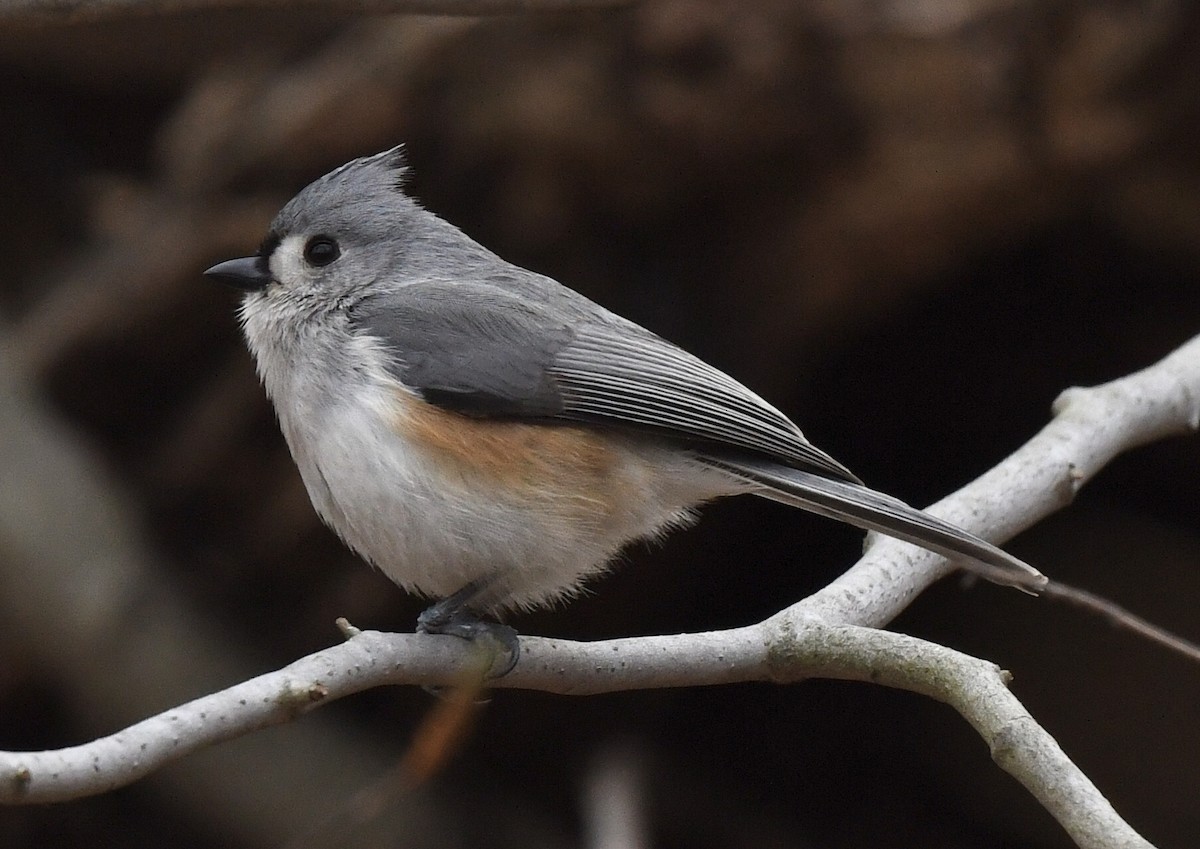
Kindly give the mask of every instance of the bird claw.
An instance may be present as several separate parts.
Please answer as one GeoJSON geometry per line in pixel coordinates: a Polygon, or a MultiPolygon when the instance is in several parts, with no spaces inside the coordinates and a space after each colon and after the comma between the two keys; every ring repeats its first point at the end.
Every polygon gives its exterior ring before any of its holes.
{"type": "Polygon", "coordinates": [[[433,604],[418,616],[417,633],[455,636],[480,645],[490,644],[503,650],[507,655],[507,660],[499,669],[493,668],[496,659],[493,655],[487,678],[494,679],[502,677],[515,668],[520,656],[520,645],[517,631],[510,626],[483,619],[460,606],[444,604],[449,599],[433,604]]]}

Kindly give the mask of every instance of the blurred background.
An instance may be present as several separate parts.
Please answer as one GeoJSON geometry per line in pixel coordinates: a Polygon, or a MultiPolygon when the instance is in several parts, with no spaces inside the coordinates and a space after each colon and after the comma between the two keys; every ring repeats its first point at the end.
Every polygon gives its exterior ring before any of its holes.
{"type": "MultiPolygon", "coordinates": [[[[1059,390],[1112,379],[1149,364],[1200,330],[1200,10],[1180,0],[949,0],[942,2],[647,0],[630,8],[481,18],[367,17],[309,11],[183,13],[77,22],[4,18],[0,42],[0,749],[50,749],[84,741],[339,641],[335,616],[365,628],[410,630],[421,606],[351,556],[315,518],[238,334],[235,294],[200,277],[211,263],[254,251],[276,209],[304,184],[349,158],[406,143],[414,195],[506,258],[551,275],[720,365],[792,415],[810,437],[873,486],[925,505],[985,470],[1042,427],[1059,390]]],[[[433,701],[417,688],[382,689],[332,705],[298,722],[188,758],[124,790],[58,806],[0,809],[0,845],[48,847],[601,847],[598,823],[631,799],[648,847],[1069,847],[1069,840],[948,707],[867,685],[815,682],[789,687],[755,685],[577,698],[499,691],[448,771],[418,789],[398,793],[386,780],[433,701]]],[[[1002,589],[947,580],[926,594],[893,627],[994,660],[1014,672],[1016,692],[1136,828],[1162,848],[1191,845],[1200,829],[1200,669],[1077,612],[1002,589]]],[[[654,548],[639,547],[587,597],[561,609],[513,619],[520,631],[582,639],[721,628],[756,621],[825,584],[856,558],[860,533],[768,503],[745,498],[707,508],[701,525],[654,548]]],[[[1200,638],[1200,442],[1180,438],[1121,457],[1070,508],[1009,545],[1053,577],[1105,594],[1165,627],[1200,638]]]]}

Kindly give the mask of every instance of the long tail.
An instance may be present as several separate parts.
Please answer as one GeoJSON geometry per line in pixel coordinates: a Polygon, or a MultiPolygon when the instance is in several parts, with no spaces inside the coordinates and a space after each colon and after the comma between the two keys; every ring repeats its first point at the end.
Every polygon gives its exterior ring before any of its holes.
{"type": "Polygon", "coordinates": [[[1036,595],[1049,580],[1033,567],[999,548],[956,526],[916,509],[893,497],[877,492],[857,483],[834,479],[784,466],[767,460],[705,457],[706,462],[763,487],[756,494],[830,518],[907,541],[951,559],[964,568],[994,583],[1011,586],[1036,595]]]}

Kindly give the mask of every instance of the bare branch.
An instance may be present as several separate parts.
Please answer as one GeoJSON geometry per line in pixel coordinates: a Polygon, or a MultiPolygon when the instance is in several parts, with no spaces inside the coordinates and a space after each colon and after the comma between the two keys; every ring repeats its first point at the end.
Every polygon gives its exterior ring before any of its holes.
{"type": "Polygon", "coordinates": [[[1052,580],[1043,591],[1044,597],[1060,600],[1105,618],[1116,627],[1133,632],[1142,638],[1158,644],[1186,657],[1193,661],[1200,662],[1200,645],[1169,632],[1109,600],[1083,589],[1052,580]]]}
{"type": "MultiPolygon", "coordinates": [[[[570,696],[635,689],[758,680],[790,683],[814,676],[862,681],[913,691],[949,704],[969,721],[987,742],[997,763],[1024,784],[1083,848],[1151,846],[1125,824],[1102,795],[1005,687],[1007,675],[992,664],[916,638],[868,628],[811,623],[801,628],[765,623],[726,631],[581,643],[534,637],[522,638],[522,663],[493,687],[536,689],[570,696]]],[[[118,733],[81,746],[49,752],[0,754],[0,802],[39,804],[103,792],[138,779],[159,766],[211,744],[292,719],[328,701],[382,685],[413,684],[452,686],[479,663],[475,648],[454,638],[364,631],[337,646],[316,653],[283,668],[140,722],[118,733]]]]}
{"type": "Polygon", "coordinates": [[[1080,847],[1121,847],[1127,849],[1152,846],[1121,818],[1092,783],[1006,687],[1011,675],[992,664],[936,644],[884,631],[846,626],[807,626],[794,633],[796,640],[788,650],[788,658],[819,676],[871,682],[922,694],[950,705],[972,725],[988,745],[994,761],[1024,785],[1058,821],[1080,847]]]}
{"type": "MultiPolygon", "coordinates": [[[[1169,436],[1194,432],[1200,425],[1200,337],[1195,337],[1160,361],[1134,374],[1095,387],[1066,389],[1054,403],[1055,418],[1023,446],[973,482],[929,507],[928,511],[992,541],[1005,541],[1070,503],[1079,489],[1120,453],[1169,436]]],[[[952,569],[945,559],[894,539],[871,535],[865,556],[840,578],[782,614],[880,627],[893,619],[927,586],[952,569]]]]}

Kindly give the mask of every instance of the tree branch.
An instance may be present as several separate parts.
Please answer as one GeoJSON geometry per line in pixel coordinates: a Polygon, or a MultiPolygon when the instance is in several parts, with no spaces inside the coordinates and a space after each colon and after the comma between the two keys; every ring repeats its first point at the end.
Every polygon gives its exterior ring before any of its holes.
{"type": "MultiPolygon", "coordinates": [[[[1200,425],[1200,339],[1198,335],[1158,362],[1138,372],[1096,387],[1067,389],[1054,401],[1054,419],[1019,449],[971,483],[925,509],[996,543],[1010,538],[1071,503],[1076,493],[1118,454],[1166,437],[1196,431],[1200,425]]],[[[943,558],[893,538],[871,534],[864,557],[847,572],[821,590],[778,615],[880,626],[892,620],[925,588],[954,568],[943,558]]]]}
{"type": "MultiPolygon", "coordinates": [[[[810,623],[799,629],[770,621],[758,625],[718,632],[634,638],[584,643],[533,637],[522,638],[522,660],[515,670],[490,685],[580,696],[626,690],[757,681],[792,683],[813,677],[861,681],[917,692],[952,706],[982,735],[997,763],[1030,790],[1082,848],[1149,847],[1114,811],[1110,804],[1006,688],[1007,675],[995,665],[916,638],[870,628],[810,623]]],[[[478,667],[477,647],[453,638],[367,631],[280,669],[142,721],[114,735],[77,747],[46,752],[0,753],[0,801],[7,803],[44,803],[104,792],[136,780],[164,764],[209,745],[296,718],[322,704],[380,685],[454,686],[478,667]]]]}
{"type": "MultiPolygon", "coordinates": [[[[1150,845],[1133,831],[1007,689],[1005,674],[992,664],[914,638],[864,627],[883,623],[950,567],[941,559],[904,544],[876,539],[863,559],[829,587],[757,625],[725,631],[580,643],[524,636],[519,666],[491,686],[580,695],[626,690],[761,681],[788,683],[815,676],[864,681],[918,692],[953,706],[986,740],[997,763],[1025,785],[1082,848],[1145,847],[1150,845]]],[[[0,802],[37,803],[75,798],[128,784],[162,765],[205,746],[295,718],[328,701],[383,684],[455,685],[479,665],[478,649],[453,638],[365,632],[283,668],[135,724],[121,732],[81,746],[46,752],[0,754],[0,802]]],[[[1076,491],[1118,452],[1167,435],[1196,429],[1200,420],[1200,340],[1198,336],[1150,368],[1096,388],[1067,390],[1055,404],[1056,418],[1026,445],[978,480],[934,505],[933,511],[993,539],[1005,538],[1069,502],[1076,491]]]]}

